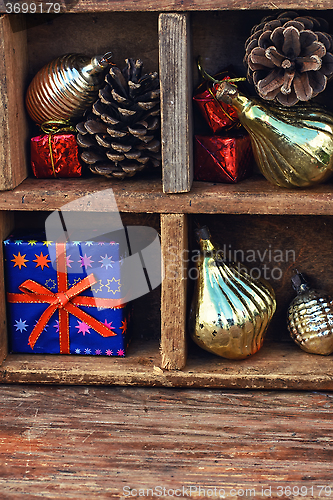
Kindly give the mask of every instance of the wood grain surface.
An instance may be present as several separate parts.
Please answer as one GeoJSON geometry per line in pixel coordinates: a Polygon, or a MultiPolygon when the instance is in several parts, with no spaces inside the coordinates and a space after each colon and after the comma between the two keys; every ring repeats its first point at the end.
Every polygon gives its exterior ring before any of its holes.
{"type": "Polygon", "coordinates": [[[191,188],[193,177],[193,142],[192,119],[192,64],[190,18],[188,13],[162,13],[159,17],[159,57],[161,92],[161,123],[162,145],[163,179],[163,192],[170,193],[188,192],[191,188]]]}
{"type": "MultiPolygon", "coordinates": [[[[300,4],[296,1],[279,0],[274,2],[269,0],[225,0],[221,1],[217,0],[156,0],[153,2],[149,0],[61,0],[61,12],[93,12],[116,11],[171,11],[216,10],[273,9],[300,9],[300,4]]],[[[319,10],[332,8],[330,0],[319,0],[317,3],[312,0],[304,0],[301,5],[302,9],[314,9],[319,10]]],[[[44,0],[37,5],[43,4],[43,12],[49,12],[48,2],[44,0]]],[[[6,12],[5,0],[0,2],[0,12],[6,12]]]]}
{"type": "Polygon", "coordinates": [[[120,388],[20,386],[1,386],[0,391],[0,497],[5,500],[40,499],[81,500],[85,499],[138,498],[141,490],[141,497],[156,498],[156,492],[162,491],[162,498],[190,498],[209,498],[330,498],[320,486],[333,487],[331,465],[333,446],[332,417],[333,401],[331,393],[305,392],[270,392],[120,388]],[[298,487],[303,495],[293,496],[289,491],[298,487]]]}
{"type": "Polygon", "coordinates": [[[75,179],[27,179],[12,191],[0,192],[0,210],[39,211],[50,211],[58,209],[67,203],[92,193],[98,195],[96,204],[92,205],[83,199],[81,204],[78,204],[78,210],[87,211],[109,211],[109,205],[103,199],[103,191],[112,188],[115,196],[119,212],[156,213],[260,214],[291,215],[333,215],[333,195],[331,183],[319,185],[308,190],[291,190],[271,185],[266,179],[258,175],[245,180],[238,184],[218,184],[206,182],[194,182],[191,192],[178,194],[167,194],[162,192],[161,180],[155,179],[141,179],[121,181],[113,181],[98,177],[88,178],[79,180],[75,179]]]}
{"type": "Polygon", "coordinates": [[[190,344],[187,362],[184,370],[165,370],[161,368],[161,358],[158,341],[144,341],[137,339],[131,345],[125,358],[115,358],[109,359],[84,356],[37,355],[9,354],[0,367],[0,383],[19,383],[89,385],[113,385],[169,387],[194,387],[248,389],[328,390],[333,391],[332,357],[312,355],[304,352],[295,344],[266,342],[256,355],[239,362],[224,359],[206,352],[190,344]]]}
{"type": "Polygon", "coordinates": [[[23,18],[16,16],[0,15],[0,121],[1,125],[0,146],[0,190],[10,189],[17,186],[28,175],[27,170],[26,152],[28,132],[24,107],[25,80],[27,71],[27,35],[23,18]]]}
{"type": "Polygon", "coordinates": [[[163,269],[163,277],[161,289],[161,344],[162,368],[171,369],[183,369],[186,363],[187,351],[187,337],[186,333],[187,325],[187,266],[184,260],[184,252],[187,253],[188,243],[188,234],[187,219],[186,215],[180,214],[161,214],[161,242],[163,269]]]}

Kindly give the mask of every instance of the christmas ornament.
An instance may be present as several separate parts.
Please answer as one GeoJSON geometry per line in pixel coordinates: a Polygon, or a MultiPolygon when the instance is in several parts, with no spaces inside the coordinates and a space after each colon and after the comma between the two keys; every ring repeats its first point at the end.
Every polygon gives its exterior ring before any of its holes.
{"type": "Polygon", "coordinates": [[[205,72],[202,68],[200,58],[197,63],[201,75],[205,80],[199,85],[194,94],[193,99],[205,120],[214,134],[220,133],[228,130],[234,127],[238,127],[240,124],[236,110],[231,106],[218,100],[216,97],[216,86],[214,82],[220,82],[226,79],[234,81],[235,77],[231,69],[227,69],[218,73],[212,77],[205,72]]]}
{"type": "Polygon", "coordinates": [[[26,107],[29,114],[36,124],[40,125],[46,121],[51,120],[71,120],[76,119],[82,115],[84,111],[96,98],[103,76],[103,72],[110,64],[112,54],[109,52],[104,55],[91,58],[78,54],[69,54],[58,58],[52,61],[41,69],[35,76],[28,88],[26,96],[26,107]]]}
{"type": "Polygon", "coordinates": [[[125,69],[121,71],[113,65],[105,78],[106,84],[99,92],[99,97],[85,117],[85,121],[77,124],[78,135],[77,139],[78,145],[82,148],[81,159],[87,164],[93,173],[116,178],[132,177],[137,172],[149,166],[159,167],[161,163],[160,148],[160,99],[159,80],[157,72],[141,76],[143,63],[139,60],[127,59],[125,69]]]}
{"type": "Polygon", "coordinates": [[[207,226],[197,230],[197,235],[200,246],[201,255],[198,264],[198,278],[196,284],[196,289],[191,306],[190,321],[190,333],[192,338],[199,346],[208,351],[229,359],[243,359],[257,352],[262,345],[265,333],[276,308],[274,292],[268,284],[258,280],[253,280],[243,267],[236,264],[227,264],[222,258],[220,251],[212,244],[207,226]]]}
{"type": "Polygon", "coordinates": [[[297,295],[291,303],[288,309],[287,322],[289,332],[294,341],[299,345],[301,349],[309,353],[325,355],[330,355],[333,351],[333,301],[331,297],[324,292],[312,289],[302,274],[297,272],[292,278],[292,284],[297,293],[297,295]]]}
{"type": "Polygon", "coordinates": [[[40,127],[44,134],[31,138],[31,164],[34,175],[38,178],[53,178],[76,177],[80,177],[82,169],[78,156],[78,149],[74,133],[75,129],[70,123],[62,121],[54,122],[46,122],[40,127]]]}
{"type": "Polygon", "coordinates": [[[326,181],[332,175],[333,167],[333,115],[319,107],[305,104],[290,108],[270,106],[262,101],[246,97],[240,93],[235,86],[227,82],[222,82],[217,91],[217,98],[233,106],[237,110],[240,121],[250,135],[255,159],[262,173],[271,183],[288,188],[309,186],[326,181]]]}
{"type": "Polygon", "coordinates": [[[300,16],[295,12],[285,12],[276,17],[265,17],[259,25],[255,26],[245,44],[246,51],[244,62],[247,67],[248,80],[254,84],[256,90],[261,98],[269,100],[275,100],[284,106],[291,106],[300,101],[307,101],[320,93],[326,88],[327,80],[333,73],[333,46],[332,37],[327,33],[328,25],[326,20],[309,16],[300,16]]]}
{"type": "Polygon", "coordinates": [[[238,130],[234,132],[232,130],[225,135],[201,136],[195,136],[194,151],[194,179],[200,181],[220,182],[229,183],[236,183],[248,176],[251,171],[253,156],[250,138],[247,132],[238,130]]]}

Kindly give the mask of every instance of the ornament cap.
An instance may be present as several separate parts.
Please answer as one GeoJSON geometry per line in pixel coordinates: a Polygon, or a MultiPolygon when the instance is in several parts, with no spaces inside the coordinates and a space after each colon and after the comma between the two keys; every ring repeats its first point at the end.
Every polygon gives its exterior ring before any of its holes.
{"type": "Polygon", "coordinates": [[[82,70],[82,72],[87,74],[88,76],[97,74],[101,72],[107,67],[111,64],[111,60],[113,55],[112,52],[108,52],[103,55],[94,56],[91,60],[82,70]]]}
{"type": "Polygon", "coordinates": [[[212,237],[211,236],[210,232],[207,226],[202,226],[195,231],[196,236],[198,241],[203,240],[208,240],[212,237]]]}
{"type": "Polygon", "coordinates": [[[299,271],[295,271],[296,273],[291,279],[292,285],[297,294],[301,294],[309,290],[310,288],[308,283],[306,279],[303,274],[298,272],[299,271]]]}

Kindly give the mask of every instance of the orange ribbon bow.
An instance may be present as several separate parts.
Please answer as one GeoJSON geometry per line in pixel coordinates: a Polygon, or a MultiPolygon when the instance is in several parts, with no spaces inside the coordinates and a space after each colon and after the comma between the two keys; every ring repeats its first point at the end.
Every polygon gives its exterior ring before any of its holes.
{"type": "Polygon", "coordinates": [[[118,299],[98,298],[78,295],[97,282],[97,281],[92,273],[73,286],[68,289],[67,280],[66,253],[66,243],[56,243],[57,269],[57,276],[58,292],[55,293],[44,286],[32,280],[26,280],[19,286],[19,290],[24,293],[8,293],[7,298],[8,302],[15,303],[46,303],[50,304],[42,314],[29,337],[28,343],[32,349],[40,336],[48,321],[57,309],[59,310],[59,333],[60,353],[70,354],[69,326],[69,313],[86,323],[103,337],[115,336],[116,334],[105,325],[78,307],[76,306],[101,307],[109,308],[121,307],[122,300],[118,299]]]}

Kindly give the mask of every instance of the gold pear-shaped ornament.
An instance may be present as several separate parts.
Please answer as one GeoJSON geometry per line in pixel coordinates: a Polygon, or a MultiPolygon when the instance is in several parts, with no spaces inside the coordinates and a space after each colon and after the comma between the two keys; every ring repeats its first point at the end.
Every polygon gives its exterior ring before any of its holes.
{"type": "Polygon", "coordinates": [[[290,108],[279,106],[269,105],[256,98],[249,98],[239,92],[236,86],[226,81],[218,85],[216,97],[236,109],[241,123],[250,135],[254,156],[261,173],[272,183],[282,187],[291,188],[297,188],[308,187],[325,181],[333,174],[333,115],[323,108],[309,104],[300,104],[290,108]]]}
{"type": "Polygon", "coordinates": [[[315,354],[328,355],[333,352],[333,302],[332,297],[323,291],[312,289],[305,278],[301,273],[296,273],[292,278],[292,284],[297,294],[289,306],[287,316],[287,325],[291,337],[300,348],[309,353],[315,354]]]}
{"type": "Polygon", "coordinates": [[[198,277],[190,314],[190,334],[195,343],[204,349],[225,358],[240,360],[256,353],[262,346],[265,334],[276,308],[275,294],[270,285],[262,280],[253,280],[244,267],[233,263],[228,264],[224,261],[222,253],[211,241],[208,227],[202,227],[196,231],[200,249],[200,258],[197,263],[198,277]]]}

